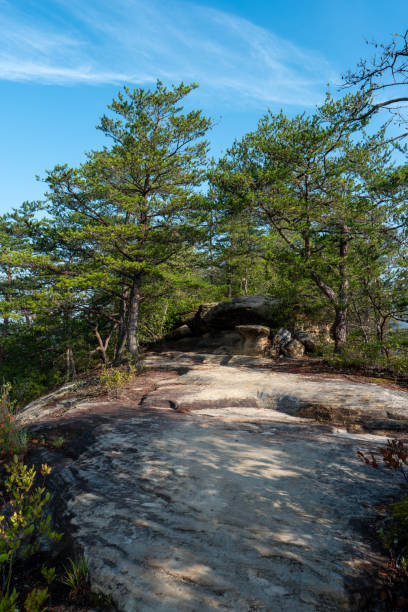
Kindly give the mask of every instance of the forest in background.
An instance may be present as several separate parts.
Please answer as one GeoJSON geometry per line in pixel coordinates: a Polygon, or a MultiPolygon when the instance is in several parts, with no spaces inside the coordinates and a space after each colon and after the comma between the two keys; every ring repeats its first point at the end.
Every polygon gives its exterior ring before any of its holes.
{"type": "Polygon", "coordinates": [[[319,351],[337,363],[372,364],[399,374],[408,372],[408,336],[403,326],[408,320],[407,257],[408,168],[404,106],[408,98],[400,89],[408,84],[407,34],[381,46],[373,61],[364,61],[344,77],[346,88],[335,99],[328,93],[325,102],[313,112],[292,117],[267,111],[260,119],[256,130],[235,141],[220,160],[209,160],[207,137],[213,121],[198,110],[184,113],[183,101],[196,86],[182,84],[168,88],[158,81],[154,90],[122,88],[97,126],[107,137],[106,147],[88,153],[85,163],[75,169],[62,164],[45,173],[46,199],[23,203],[20,208],[0,217],[0,381],[12,384],[14,398],[20,406],[43,392],[99,365],[115,365],[139,359],[141,347],[158,340],[201,303],[261,292],[283,299],[283,322],[300,315],[312,321],[331,321],[334,344],[319,351]],[[397,96],[385,97],[393,86],[397,96]]]}

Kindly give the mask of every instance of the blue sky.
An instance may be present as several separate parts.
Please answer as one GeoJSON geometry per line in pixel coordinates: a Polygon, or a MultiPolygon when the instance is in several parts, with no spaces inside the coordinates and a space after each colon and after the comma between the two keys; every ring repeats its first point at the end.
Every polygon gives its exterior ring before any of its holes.
{"type": "Polygon", "coordinates": [[[210,136],[213,155],[217,155],[237,137],[254,128],[260,116],[269,108],[278,111],[281,107],[289,114],[311,109],[322,100],[329,82],[334,90],[342,72],[354,67],[360,57],[370,57],[373,51],[365,45],[365,39],[388,41],[391,35],[408,28],[408,2],[396,0],[387,8],[383,0],[268,0],[208,0],[203,2],[155,0],[0,0],[0,100],[2,124],[0,146],[0,214],[20,205],[22,201],[40,198],[45,187],[34,178],[57,163],[80,164],[85,151],[102,146],[106,141],[94,128],[107,105],[122,85],[154,87],[157,77],[168,83],[197,81],[201,87],[190,96],[189,106],[201,108],[218,122],[210,136]]]}

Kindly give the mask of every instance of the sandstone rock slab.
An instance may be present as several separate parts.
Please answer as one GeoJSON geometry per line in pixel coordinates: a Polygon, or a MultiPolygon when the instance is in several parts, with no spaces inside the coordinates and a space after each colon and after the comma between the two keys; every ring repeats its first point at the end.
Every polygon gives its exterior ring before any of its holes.
{"type": "MultiPolygon", "coordinates": [[[[372,548],[361,526],[373,519],[373,506],[400,492],[399,482],[383,470],[372,470],[357,459],[357,450],[368,452],[385,443],[385,437],[349,433],[341,428],[309,421],[301,415],[308,405],[337,406],[342,410],[362,410],[366,419],[398,417],[400,422],[407,423],[407,394],[373,385],[268,371],[265,360],[244,356],[231,357],[231,365],[223,365],[226,355],[172,354],[147,356],[146,366],[156,372],[155,385],[139,391],[140,401],[136,410],[131,411],[131,400],[117,405],[117,416],[96,426],[92,420],[92,440],[76,457],[57,466],[51,477],[65,527],[88,557],[92,587],[110,595],[121,612],[188,612],[218,610],[241,612],[252,610],[299,612],[356,610],[351,584],[367,562],[378,562],[378,552],[372,548]]],[[[72,402],[64,418],[104,410],[100,400],[72,402]]],[[[19,418],[51,418],[45,401],[30,406],[19,418]]]]}
{"type": "Polygon", "coordinates": [[[245,340],[240,352],[245,355],[264,356],[270,345],[269,337],[270,333],[270,327],[259,325],[240,325],[235,327],[236,330],[245,340]]]}
{"type": "Polygon", "coordinates": [[[205,304],[201,305],[193,320],[187,323],[195,333],[203,333],[213,330],[229,330],[238,325],[261,325],[276,326],[276,322],[277,308],[281,301],[266,295],[251,295],[249,296],[242,296],[234,298],[229,301],[205,304]]]}

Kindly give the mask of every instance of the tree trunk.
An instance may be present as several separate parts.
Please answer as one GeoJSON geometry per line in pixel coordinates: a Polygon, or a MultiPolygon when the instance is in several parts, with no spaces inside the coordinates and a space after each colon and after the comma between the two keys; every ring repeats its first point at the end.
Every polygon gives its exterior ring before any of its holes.
{"type": "Polygon", "coordinates": [[[347,321],[349,297],[349,285],[347,271],[348,237],[349,228],[343,225],[340,237],[339,250],[340,259],[339,264],[339,275],[340,279],[339,296],[338,302],[335,309],[335,318],[332,329],[333,337],[335,344],[335,352],[340,352],[346,343],[347,339],[347,321]]]}
{"type": "Polygon", "coordinates": [[[248,268],[245,268],[244,285],[244,290],[245,296],[248,296],[248,268]]]}
{"type": "MultiPolygon", "coordinates": [[[[11,271],[9,268],[7,271],[7,285],[8,289],[5,293],[4,296],[7,303],[10,299],[10,296],[12,284],[12,276],[11,271]]],[[[3,318],[3,336],[6,337],[8,336],[9,328],[9,318],[6,314],[3,318]]]]}
{"type": "Polygon", "coordinates": [[[166,321],[167,315],[169,303],[170,302],[166,301],[163,311],[161,324],[160,331],[160,336],[161,338],[164,334],[164,332],[166,321]]]}
{"type": "Polygon", "coordinates": [[[332,328],[332,334],[335,344],[335,351],[340,352],[346,343],[347,339],[347,307],[341,306],[337,306],[335,309],[335,317],[334,322],[332,328]]]}
{"type": "Polygon", "coordinates": [[[100,351],[104,365],[106,366],[107,364],[107,346],[109,342],[109,337],[106,344],[103,341],[98,329],[98,328],[97,324],[94,328],[94,332],[98,342],[98,350],[100,351]]]}
{"type": "Polygon", "coordinates": [[[65,321],[66,353],[66,380],[76,379],[76,369],[72,346],[72,308],[65,309],[65,321]]]}
{"type": "Polygon", "coordinates": [[[382,317],[381,322],[379,320],[377,323],[377,338],[380,344],[380,348],[381,354],[385,355],[388,359],[389,355],[389,351],[384,342],[385,336],[386,326],[388,322],[388,316],[384,316],[386,317],[382,317]]]}
{"type": "MultiPolygon", "coordinates": [[[[9,334],[9,319],[8,315],[4,315],[3,320],[2,330],[0,342],[0,366],[2,365],[4,358],[5,346],[5,342],[9,334]]],[[[7,286],[11,289],[12,281],[12,275],[9,269],[7,272],[7,286]]],[[[4,295],[6,302],[11,298],[7,290],[4,295]]]]}
{"type": "Polygon", "coordinates": [[[129,313],[127,333],[128,341],[128,347],[130,354],[137,358],[139,350],[137,333],[138,331],[139,315],[140,293],[140,288],[141,274],[137,273],[134,277],[129,300],[129,313]]]}
{"type": "Polygon", "coordinates": [[[126,348],[127,338],[127,303],[128,299],[129,291],[128,287],[124,287],[122,291],[122,295],[120,303],[119,318],[119,327],[117,341],[114,354],[114,359],[113,361],[114,365],[118,365],[122,361],[124,352],[126,348]]]}
{"type": "Polygon", "coordinates": [[[214,221],[213,212],[211,209],[210,216],[209,241],[209,248],[210,270],[210,274],[209,276],[210,284],[214,284],[214,260],[213,237],[213,233],[214,221]]]}
{"type": "Polygon", "coordinates": [[[366,329],[366,325],[362,318],[360,310],[355,301],[352,297],[351,299],[351,304],[353,308],[354,313],[358,321],[360,330],[363,335],[363,340],[366,345],[369,341],[366,329]]]}
{"type": "Polygon", "coordinates": [[[67,347],[66,352],[66,379],[69,380],[74,380],[76,377],[76,369],[75,362],[73,354],[73,351],[71,347],[67,347]]]}
{"type": "Polygon", "coordinates": [[[229,300],[232,296],[232,269],[230,265],[228,265],[227,272],[227,297],[229,300]]]}

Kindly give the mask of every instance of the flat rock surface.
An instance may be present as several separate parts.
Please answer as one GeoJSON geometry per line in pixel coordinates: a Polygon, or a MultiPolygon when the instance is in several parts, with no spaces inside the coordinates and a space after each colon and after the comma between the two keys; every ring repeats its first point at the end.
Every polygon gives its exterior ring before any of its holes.
{"type": "MultiPolygon", "coordinates": [[[[386,388],[377,384],[348,381],[341,377],[320,377],[273,371],[269,365],[271,360],[239,356],[225,357],[218,355],[201,356],[201,367],[197,367],[197,356],[193,354],[176,355],[180,367],[184,364],[189,368],[186,373],[173,381],[169,380],[159,383],[156,391],[149,394],[145,401],[147,405],[169,405],[181,411],[214,407],[218,409],[238,405],[262,407],[295,416],[315,418],[321,421],[337,422],[344,425],[355,424],[368,431],[408,431],[408,395],[406,391],[386,388]]],[[[171,367],[175,355],[164,355],[150,356],[148,362],[151,367],[171,367]]]]}
{"type": "Polygon", "coordinates": [[[19,419],[27,424],[66,428],[76,421],[93,432],[84,447],[54,470],[53,482],[60,499],[65,525],[89,558],[92,587],[111,594],[119,610],[126,612],[150,611],[171,612],[223,610],[248,612],[258,610],[298,612],[305,611],[358,610],[358,591],[364,590],[359,578],[366,567],[382,561],[364,533],[374,516],[374,506],[401,492],[399,481],[382,470],[375,471],[357,460],[356,450],[375,450],[386,438],[366,433],[351,433],[340,427],[299,416],[305,406],[336,407],[355,411],[361,423],[369,419],[404,421],[407,417],[407,393],[373,384],[360,384],[340,379],[270,371],[268,361],[253,358],[171,354],[160,354],[147,356],[147,373],[136,379],[116,400],[76,400],[72,396],[61,413],[62,396],[31,404],[19,419]]]}

